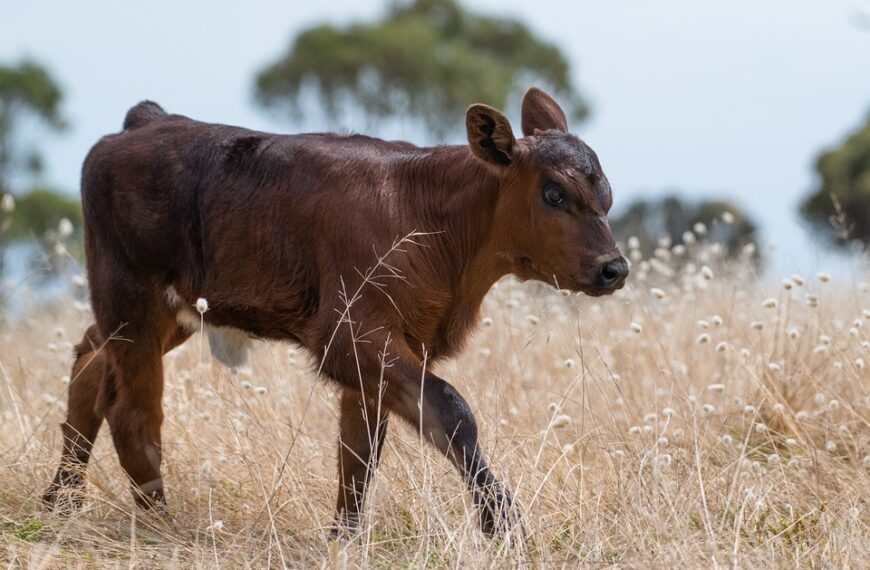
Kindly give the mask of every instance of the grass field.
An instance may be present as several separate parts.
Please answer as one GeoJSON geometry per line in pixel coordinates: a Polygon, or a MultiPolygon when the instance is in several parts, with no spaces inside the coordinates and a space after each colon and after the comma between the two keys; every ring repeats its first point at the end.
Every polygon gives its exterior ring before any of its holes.
{"type": "Polygon", "coordinates": [[[43,513],[38,502],[58,459],[71,352],[91,318],[86,306],[71,300],[4,321],[0,343],[0,549],[8,567],[61,568],[90,567],[331,567],[601,567],[868,567],[870,554],[870,274],[854,273],[759,280],[748,263],[720,263],[718,246],[697,244],[675,254],[662,247],[654,261],[636,259],[629,286],[614,297],[598,299],[561,295],[540,285],[501,281],[484,302],[481,325],[461,357],[435,367],[464,394],[477,414],[485,447],[495,473],[514,489],[522,525],[501,540],[486,540],[477,529],[471,501],[448,462],[421,444],[417,433],[393,420],[381,467],[373,483],[360,537],[350,541],[327,540],[336,490],[336,399],[332,388],[314,379],[309,357],[288,345],[260,344],[253,354],[251,369],[232,374],[213,360],[199,334],[165,358],[164,480],[175,521],[173,526],[137,514],[104,426],[89,471],[87,498],[83,512],[67,520],[43,513]]]}

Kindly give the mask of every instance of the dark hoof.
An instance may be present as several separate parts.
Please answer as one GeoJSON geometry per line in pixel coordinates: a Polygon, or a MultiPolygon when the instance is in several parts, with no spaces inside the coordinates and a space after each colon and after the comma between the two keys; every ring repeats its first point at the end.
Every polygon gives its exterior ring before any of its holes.
{"type": "Polygon", "coordinates": [[[332,541],[337,540],[346,541],[351,540],[359,534],[359,520],[355,518],[340,517],[342,518],[336,518],[331,527],[328,536],[328,540],[332,541]]]}
{"type": "Polygon", "coordinates": [[[42,497],[43,506],[45,510],[63,516],[69,516],[81,508],[84,500],[84,479],[81,474],[59,469],[51,484],[42,497]]]}
{"type": "Polygon", "coordinates": [[[514,524],[513,502],[510,492],[498,485],[487,489],[478,503],[481,530],[489,539],[501,536],[508,532],[514,524]]]}

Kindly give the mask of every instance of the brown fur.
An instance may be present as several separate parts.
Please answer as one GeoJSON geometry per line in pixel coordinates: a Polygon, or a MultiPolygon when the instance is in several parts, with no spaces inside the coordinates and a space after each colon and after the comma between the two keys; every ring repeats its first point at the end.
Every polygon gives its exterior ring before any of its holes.
{"type": "Polygon", "coordinates": [[[511,496],[491,474],[477,444],[477,426],[468,405],[449,383],[424,370],[424,363],[457,353],[476,320],[483,297],[498,278],[511,274],[598,296],[620,288],[628,272],[605,219],[611,203],[610,188],[593,151],[568,131],[561,108],[541,90],[531,89],[523,102],[523,139],[517,141],[505,116],[486,105],[472,105],[466,115],[470,145],[423,148],[356,135],[311,134],[283,136],[200,122],[165,112],[149,101],[130,109],[121,133],[104,137],[90,152],[83,166],[82,195],[88,273],[96,322],[77,349],[61,465],[45,500],[53,505],[64,490],[76,490],[103,416],[107,419],[121,463],[131,479],[140,505],[153,507],[165,501],[160,473],[163,374],[161,355],[190,336],[178,323],[178,310],[189,310],[199,296],[208,300],[205,324],[239,328],[254,337],[293,341],[306,347],[318,360],[322,374],[342,388],[337,527],[354,527],[386,431],[389,412],[422,429],[426,437],[456,465],[481,509],[481,527],[490,534],[506,524],[511,496]],[[362,278],[400,237],[421,231],[380,263],[367,285],[362,278]],[[544,200],[552,186],[563,200],[556,206],[544,200]],[[179,306],[166,301],[170,286],[182,300],[179,306]]]}

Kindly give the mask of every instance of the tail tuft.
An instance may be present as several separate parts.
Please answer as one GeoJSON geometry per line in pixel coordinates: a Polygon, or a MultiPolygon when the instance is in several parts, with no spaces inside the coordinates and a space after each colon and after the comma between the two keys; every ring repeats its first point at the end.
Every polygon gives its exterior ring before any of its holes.
{"type": "Polygon", "coordinates": [[[155,102],[146,100],[141,102],[134,106],[127,112],[123,125],[123,129],[126,130],[137,128],[153,121],[168,116],[162,107],[155,102]]]}

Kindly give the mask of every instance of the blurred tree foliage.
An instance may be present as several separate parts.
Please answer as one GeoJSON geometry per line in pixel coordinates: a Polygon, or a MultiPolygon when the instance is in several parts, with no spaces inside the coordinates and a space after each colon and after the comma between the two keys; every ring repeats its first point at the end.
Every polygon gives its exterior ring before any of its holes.
{"type": "Polygon", "coordinates": [[[53,239],[62,219],[68,219],[76,229],[81,226],[81,207],[79,201],[74,198],[50,189],[42,188],[35,188],[16,198],[14,215],[10,217],[8,225],[5,229],[4,237],[9,240],[49,237],[53,239]]]}
{"type": "Polygon", "coordinates": [[[66,242],[80,224],[81,216],[78,200],[60,192],[33,184],[34,177],[42,170],[42,154],[35,142],[43,131],[59,132],[67,127],[61,112],[62,90],[46,69],[36,62],[25,60],[15,65],[0,65],[0,274],[4,271],[6,264],[5,250],[13,242],[29,241],[27,251],[31,282],[38,282],[62,271],[70,257],[80,257],[80,241],[66,242]]]}
{"type": "Polygon", "coordinates": [[[59,109],[62,96],[61,89],[44,68],[33,61],[26,60],[15,66],[0,65],[0,190],[8,191],[7,185],[14,174],[21,170],[30,173],[41,171],[42,157],[37,149],[22,147],[20,134],[16,133],[24,121],[35,118],[51,129],[58,131],[66,126],[59,109]]]}
{"type": "Polygon", "coordinates": [[[820,179],[819,187],[805,199],[800,208],[801,215],[813,224],[821,236],[841,246],[855,239],[870,244],[870,115],[863,126],[851,134],[838,146],[822,153],[817,159],[815,167],[820,179]]]}
{"type": "Polygon", "coordinates": [[[300,104],[305,88],[312,87],[322,110],[338,122],[348,102],[360,106],[367,116],[378,118],[408,116],[422,120],[436,138],[464,125],[464,111],[471,102],[482,102],[504,109],[507,98],[534,83],[550,89],[573,119],[580,120],[586,116],[588,107],[571,82],[569,62],[556,46],[535,36],[527,26],[516,20],[488,16],[467,11],[455,0],[413,0],[393,3],[383,18],[372,23],[357,23],[344,27],[323,24],[302,31],[294,40],[288,52],[277,61],[264,68],[256,77],[256,97],[263,106],[301,116],[300,104]]]}
{"type": "Polygon", "coordinates": [[[658,245],[659,239],[666,238],[673,244],[685,243],[684,235],[689,231],[693,234],[689,239],[706,240],[722,244],[728,257],[736,257],[746,245],[754,242],[757,230],[755,223],[737,206],[727,201],[704,201],[693,203],[685,201],[676,196],[672,195],[656,200],[637,200],[631,203],[621,215],[612,217],[611,226],[618,240],[625,244],[630,236],[638,237],[644,256],[650,256],[658,245]],[[702,236],[695,230],[700,228],[698,224],[703,224],[702,236]]]}

